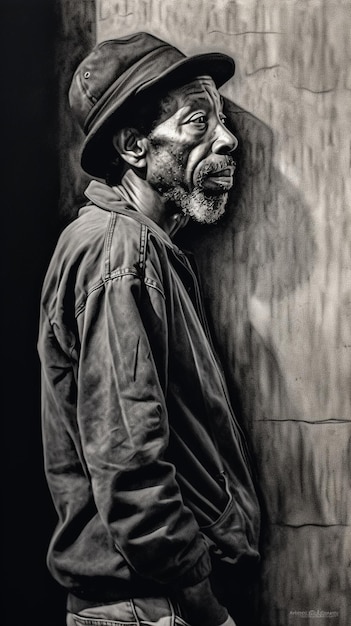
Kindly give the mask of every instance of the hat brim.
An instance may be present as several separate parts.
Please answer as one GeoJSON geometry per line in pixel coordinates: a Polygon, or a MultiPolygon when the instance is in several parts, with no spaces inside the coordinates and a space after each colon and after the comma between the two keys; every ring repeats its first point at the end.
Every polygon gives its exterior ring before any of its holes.
{"type": "Polygon", "coordinates": [[[210,76],[214,81],[218,89],[235,74],[235,64],[233,59],[226,54],[214,52],[184,58],[171,66],[154,78],[139,83],[131,92],[126,88],[123,93],[109,99],[108,106],[104,108],[100,115],[97,115],[91,128],[84,141],[81,154],[81,166],[90,175],[100,178],[105,179],[108,166],[114,154],[111,138],[111,120],[116,121],[116,116],[121,107],[125,105],[129,99],[139,94],[154,91],[156,95],[158,89],[173,88],[185,83],[199,76],[210,76]]]}

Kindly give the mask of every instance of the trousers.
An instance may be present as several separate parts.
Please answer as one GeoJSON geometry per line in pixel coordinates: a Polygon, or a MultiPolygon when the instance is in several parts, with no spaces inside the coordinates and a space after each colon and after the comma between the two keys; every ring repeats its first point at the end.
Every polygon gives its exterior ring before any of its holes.
{"type": "Polygon", "coordinates": [[[181,618],[179,609],[167,598],[163,597],[158,597],[152,598],[148,597],[146,598],[136,598],[105,605],[90,607],[83,610],[78,613],[67,612],[67,626],[191,626],[181,618]]]}

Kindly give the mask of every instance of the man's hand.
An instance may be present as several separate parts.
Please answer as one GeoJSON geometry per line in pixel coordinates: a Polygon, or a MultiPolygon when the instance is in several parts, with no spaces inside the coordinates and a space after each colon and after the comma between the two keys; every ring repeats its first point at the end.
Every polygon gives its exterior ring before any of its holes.
{"type": "Polygon", "coordinates": [[[212,591],[209,580],[206,579],[191,587],[183,588],[178,591],[177,598],[181,610],[181,614],[185,621],[192,626],[236,626],[233,620],[228,614],[227,609],[220,604],[212,591]]]}

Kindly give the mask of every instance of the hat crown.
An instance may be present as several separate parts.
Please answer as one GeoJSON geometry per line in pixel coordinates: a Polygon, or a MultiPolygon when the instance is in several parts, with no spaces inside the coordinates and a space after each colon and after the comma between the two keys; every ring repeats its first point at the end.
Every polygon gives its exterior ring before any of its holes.
{"type": "Polygon", "coordinates": [[[148,33],[140,32],[122,38],[103,41],[95,46],[91,52],[79,65],[75,71],[69,93],[69,103],[82,129],[85,130],[86,121],[92,109],[111,86],[124,74],[148,54],[169,44],[148,33]]]}
{"type": "Polygon", "coordinates": [[[81,153],[81,165],[86,172],[96,177],[105,178],[108,166],[112,158],[116,161],[116,153],[112,140],[113,135],[133,99],[140,96],[158,98],[162,90],[172,89],[177,85],[185,83],[205,74],[211,76],[218,88],[234,75],[235,67],[234,59],[225,54],[214,51],[187,57],[176,47],[148,33],[140,32],[122,38],[106,40],[96,45],[90,53],[80,64],[74,74],[69,92],[69,101],[72,111],[86,136],[81,153]]]}

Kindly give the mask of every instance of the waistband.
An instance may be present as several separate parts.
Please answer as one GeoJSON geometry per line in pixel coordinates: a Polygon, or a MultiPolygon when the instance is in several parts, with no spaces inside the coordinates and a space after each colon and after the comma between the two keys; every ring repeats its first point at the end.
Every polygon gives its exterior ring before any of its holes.
{"type": "Polygon", "coordinates": [[[139,625],[142,622],[158,622],[164,618],[170,618],[172,623],[177,616],[178,622],[182,622],[186,626],[186,622],[182,619],[180,609],[177,603],[173,602],[169,597],[157,597],[133,598],[116,602],[86,607],[79,610],[75,603],[76,608],[73,611],[72,602],[68,601],[67,605],[68,613],[72,613],[79,614],[79,617],[103,620],[107,621],[111,620],[139,625]]]}

